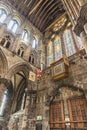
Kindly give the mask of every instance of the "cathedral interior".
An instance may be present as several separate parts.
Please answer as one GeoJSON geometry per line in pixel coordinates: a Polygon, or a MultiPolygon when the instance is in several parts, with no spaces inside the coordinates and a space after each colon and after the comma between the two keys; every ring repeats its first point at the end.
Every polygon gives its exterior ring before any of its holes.
{"type": "Polygon", "coordinates": [[[87,130],[87,0],[0,0],[0,130],[87,130]]]}

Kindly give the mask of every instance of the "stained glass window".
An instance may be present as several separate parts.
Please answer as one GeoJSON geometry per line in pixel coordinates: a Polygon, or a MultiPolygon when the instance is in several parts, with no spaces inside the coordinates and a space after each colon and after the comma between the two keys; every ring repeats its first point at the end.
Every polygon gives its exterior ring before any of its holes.
{"type": "Polygon", "coordinates": [[[73,55],[76,51],[73,40],[71,34],[70,30],[65,30],[63,35],[64,43],[65,43],[66,55],[69,56],[73,55]]]}
{"type": "Polygon", "coordinates": [[[47,66],[51,66],[50,65],[53,61],[53,51],[52,42],[50,40],[47,46],[47,66]]]}
{"type": "Polygon", "coordinates": [[[56,61],[62,58],[62,54],[61,41],[59,36],[56,36],[54,41],[54,45],[55,55],[55,61],[56,61]]]}

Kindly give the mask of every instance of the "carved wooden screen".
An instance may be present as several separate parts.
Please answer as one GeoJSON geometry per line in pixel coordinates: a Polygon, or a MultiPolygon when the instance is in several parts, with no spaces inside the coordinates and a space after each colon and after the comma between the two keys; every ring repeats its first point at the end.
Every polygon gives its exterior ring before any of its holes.
{"type": "Polygon", "coordinates": [[[53,102],[50,106],[50,129],[56,129],[61,130],[61,128],[65,128],[64,119],[64,114],[63,101],[56,101],[58,102],[53,102]]]}
{"type": "Polygon", "coordinates": [[[71,128],[78,128],[75,130],[79,130],[81,128],[83,130],[87,130],[87,104],[85,99],[80,97],[81,98],[70,99],[68,100],[69,112],[70,116],[71,128]]]}

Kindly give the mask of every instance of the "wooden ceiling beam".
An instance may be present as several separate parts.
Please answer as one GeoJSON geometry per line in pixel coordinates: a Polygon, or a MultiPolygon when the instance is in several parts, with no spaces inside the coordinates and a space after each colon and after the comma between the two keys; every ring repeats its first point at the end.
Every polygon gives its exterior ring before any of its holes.
{"type": "Polygon", "coordinates": [[[51,13],[54,12],[57,8],[60,8],[54,5],[54,6],[52,6],[46,12],[40,21],[39,21],[39,25],[41,27],[41,24],[43,26],[44,21],[46,21],[47,18],[49,17],[52,17],[51,13]],[[54,6],[55,6],[55,7],[54,6]],[[53,7],[54,7],[54,8],[53,7]],[[53,8],[53,9],[52,9],[53,8]],[[51,16],[50,15],[51,15],[51,16]]]}
{"type": "Polygon", "coordinates": [[[32,14],[38,7],[43,0],[41,0],[38,2],[37,3],[29,13],[28,16],[32,14]]]}
{"type": "MultiPolygon", "coordinates": [[[[49,16],[45,18],[42,23],[42,24],[44,28],[44,24],[47,25],[45,23],[47,19],[49,16]]],[[[58,11],[59,10],[55,10],[55,15],[58,11]]],[[[61,12],[58,17],[60,17],[60,15],[64,14],[61,12]]],[[[52,15],[54,16],[54,12],[52,15]]],[[[41,27],[40,24],[39,26],[41,27]]],[[[51,13],[52,13],[52,12],[51,11],[51,13]]],[[[54,19],[55,19],[55,18],[54,17],[54,19]]],[[[52,21],[53,21],[53,20],[52,19],[52,21]]],[[[40,29],[41,29],[41,28],[40,27],[40,29]]]]}
{"type": "Polygon", "coordinates": [[[54,0],[51,0],[44,8],[37,17],[35,21],[36,24],[38,24],[40,20],[41,18],[42,20],[41,16],[42,18],[44,14],[45,14],[46,10],[49,10],[47,9],[49,6],[52,7],[50,6],[51,4],[54,0]]]}
{"type": "Polygon", "coordinates": [[[31,1],[27,9],[27,18],[28,16],[28,15],[34,5],[36,4],[37,0],[31,0],[31,1]]]}
{"type": "Polygon", "coordinates": [[[36,11],[34,15],[34,13],[30,16],[30,20],[31,18],[33,23],[37,17],[38,19],[38,14],[39,16],[44,6],[47,2],[49,0],[45,0],[45,1],[41,6],[37,12],[36,11]]]}
{"type": "Polygon", "coordinates": [[[48,29],[52,28],[52,26],[54,26],[59,20],[60,22],[60,19],[66,15],[66,13],[65,11],[63,15],[62,13],[62,15],[57,17],[55,21],[46,28],[44,32],[50,30],[48,29]]]}
{"type": "Polygon", "coordinates": [[[14,3],[12,3],[12,0],[8,0],[19,12],[31,21],[34,26],[36,26],[41,32],[43,29],[43,32],[46,27],[47,29],[47,25],[48,27],[50,23],[51,24],[56,18],[60,16],[60,13],[61,15],[63,11],[62,11],[58,9],[62,8],[61,9],[64,7],[60,7],[62,5],[61,0],[14,0],[14,3]],[[59,10],[59,12],[57,11],[59,10]],[[57,13],[58,12],[58,15],[57,13]]]}

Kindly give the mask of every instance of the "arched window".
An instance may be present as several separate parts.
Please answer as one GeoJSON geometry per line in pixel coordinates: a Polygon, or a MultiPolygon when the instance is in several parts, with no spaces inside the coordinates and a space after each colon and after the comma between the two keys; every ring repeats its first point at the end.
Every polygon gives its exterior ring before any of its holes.
{"type": "Polygon", "coordinates": [[[36,46],[36,39],[37,38],[33,37],[32,48],[34,48],[35,50],[36,46]]]}
{"type": "Polygon", "coordinates": [[[7,14],[5,10],[4,9],[0,9],[0,22],[3,23],[7,17],[7,14]]]}
{"type": "Polygon", "coordinates": [[[62,53],[61,40],[59,36],[56,36],[54,42],[55,55],[55,61],[56,61],[62,58],[62,53]]]}
{"type": "Polygon", "coordinates": [[[7,99],[8,91],[7,89],[4,93],[2,101],[0,108],[0,115],[2,116],[4,113],[4,111],[7,99]]]}
{"type": "Polygon", "coordinates": [[[32,58],[32,64],[34,64],[34,58],[32,58]]]}
{"type": "Polygon", "coordinates": [[[23,57],[24,53],[24,51],[21,52],[21,57],[23,57]]]}
{"type": "Polygon", "coordinates": [[[71,34],[70,30],[66,29],[68,30],[65,30],[63,36],[65,47],[66,55],[69,56],[73,55],[76,51],[75,48],[73,40],[71,34]]]}
{"type": "Polygon", "coordinates": [[[20,55],[20,50],[19,48],[17,54],[20,55]]]}
{"type": "Polygon", "coordinates": [[[29,56],[29,62],[31,62],[31,56],[29,56]]]}
{"type": "Polygon", "coordinates": [[[28,34],[27,30],[24,30],[22,34],[22,39],[26,41],[28,38],[28,34]]]}
{"type": "Polygon", "coordinates": [[[50,65],[53,61],[53,48],[52,41],[49,41],[47,47],[47,66],[51,66],[50,65]]]}
{"type": "Polygon", "coordinates": [[[35,63],[34,59],[34,55],[32,53],[29,57],[29,61],[32,65],[33,64],[35,63]]]}
{"type": "Polygon", "coordinates": [[[2,39],[0,42],[1,45],[3,46],[6,40],[7,39],[3,38],[2,39]]]}
{"type": "Polygon", "coordinates": [[[6,45],[6,48],[9,48],[10,46],[10,42],[8,41],[6,45]]]}
{"type": "Polygon", "coordinates": [[[17,21],[13,19],[13,20],[10,21],[8,25],[8,29],[9,29],[14,33],[16,33],[17,29],[18,29],[19,25],[17,21]]]}

